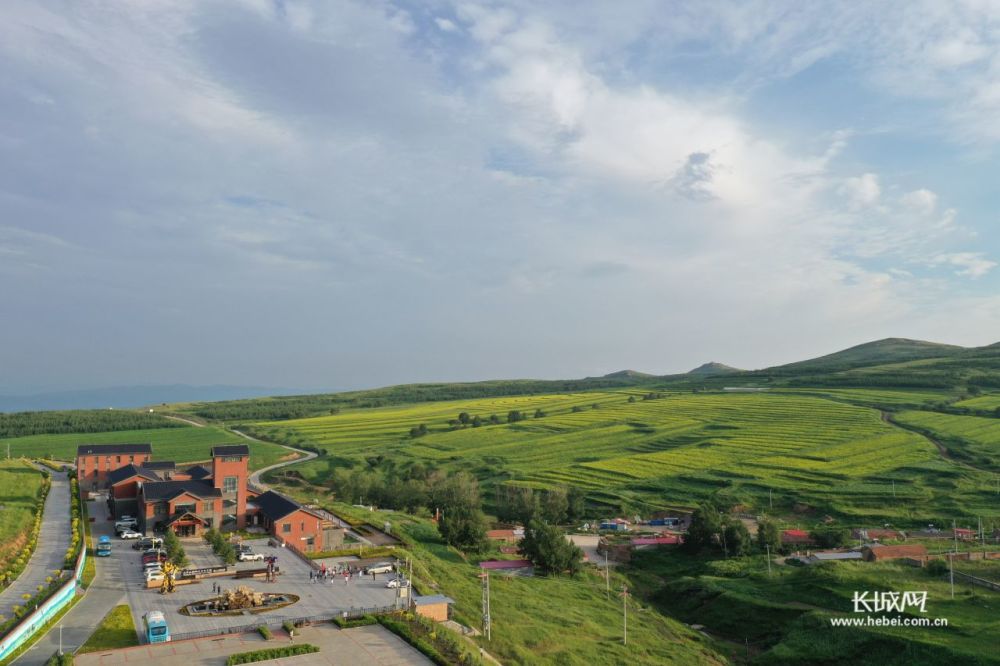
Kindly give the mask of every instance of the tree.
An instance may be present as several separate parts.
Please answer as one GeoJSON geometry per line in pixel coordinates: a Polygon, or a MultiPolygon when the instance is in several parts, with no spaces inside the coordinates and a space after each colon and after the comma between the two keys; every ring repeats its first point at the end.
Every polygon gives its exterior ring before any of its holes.
{"type": "Polygon", "coordinates": [[[740,520],[726,520],[722,529],[723,542],[728,553],[735,556],[741,556],[751,554],[753,547],[753,540],[746,526],[740,520]]]}
{"type": "Polygon", "coordinates": [[[499,416],[495,414],[491,414],[489,418],[491,424],[495,425],[501,423],[501,420],[499,416]]]}
{"type": "Polygon", "coordinates": [[[575,575],[581,569],[583,554],[582,550],[568,540],[563,532],[557,527],[540,520],[532,520],[528,525],[525,531],[525,536],[519,543],[519,550],[528,559],[543,573],[550,574],[559,574],[565,572],[575,575]]]}
{"type": "Polygon", "coordinates": [[[472,418],[471,425],[474,427],[481,427],[481,426],[483,422],[482,418],[477,415],[472,418]]]}
{"type": "Polygon", "coordinates": [[[627,402],[630,403],[634,403],[636,402],[636,398],[634,395],[630,395],[627,402]]]}
{"type": "Polygon", "coordinates": [[[477,480],[466,472],[459,472],[449,477],[434,489],[432,498],[436,506],[440,507],[444,514],[438,524],[439,531],[448,544],[467,552],[481,552],[486,546],[486,518],[482,511],[480,495],[477,480]]]}
{"type": "Polygon", "coordinates": [[[471,422],[471,418],[468,412],[461,412],[459,415],[458,420],[462,425],[467,425],[471,422]]]}
{"type": "Polygon", "coordinates": [[[815,541],[818,546],[826,548],[834,548],[842,546],[850,540],[850,532],[844,528],[840,528],[823,526],[813,529],[810,533],[810,537],[815,541]]]}
{"type": "Polygon", "coordinates": [[[542,418],[546,416],[546,414],[542,409],[538,408],[534,413],[534,418],[542,418]]]}
{"type": "Polygon", "coordinates": [[[557,487],[547,491],[541,504],[541,513],[543,520],[551,524],[559,525],[565,521],[568,509],[568,495],[566,489],[561,487],[557,487]]]}
{"type": "Polygon", "coordinates": [[[418,426],[412,427],[409,432],[410,438],[417,438],[426,435],[428,431],[426,424],[421,424],[418,426]]]}
{"type": "Polygon", "coordinates": [[[569,486],[567,493],[567,516],[568,520],[573,521],[579,520],[584,516],[585,508],[585,496],[583,491],[579,488],[575,486],[569,486]]]}
{"type": "Polygon", "coordinates": [[[758,529],[757,540],[758,546],[761,551],[766,551],[769,546],[772,553],[778,552],[781,546],[780,536],[780,532],[777,525],[773,521],[766,519],[762,519],[758,524],[758,529]]]}
{"type": "Polygon", "coordinates": [[[523,420],[524,416],[521,411],[515,410],[508,411],[507,420],[508,423],[514,423],[523,420]]]}
{"type": "Polygon", "coordinates": [[[690,552],[696,553],[715,544],[715,539],[721,530],[721,522],[718,512],[710,505],[702,504],[693,512],[688,529],[685,534],[683,547],[690,552]]]}

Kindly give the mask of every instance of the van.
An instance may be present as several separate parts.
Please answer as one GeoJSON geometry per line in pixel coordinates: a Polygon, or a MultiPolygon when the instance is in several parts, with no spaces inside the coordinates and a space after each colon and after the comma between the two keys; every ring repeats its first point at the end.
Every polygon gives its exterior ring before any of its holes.
{"type": "Polygon", "coordinates": [[[139,550],[146,551],[152,549],[157,549],[163,547],[163,539],[158,537],[146,537],[139,540],[131,546],[135,550],[139,550]]]}
{"type": "Polygon", "coordinates": [[[148,643],[167,642],[171,640],[169,630],[162,611],[149,611],[143,617],[145,628],[146,639],[148,643]]]}
{"type": "Polygon", "coordinates": [[[364,568],[364,574],[366,575],[390,573],[393,572],[394,568],[393,564],[389,563],[378,563],[364,568]]]}

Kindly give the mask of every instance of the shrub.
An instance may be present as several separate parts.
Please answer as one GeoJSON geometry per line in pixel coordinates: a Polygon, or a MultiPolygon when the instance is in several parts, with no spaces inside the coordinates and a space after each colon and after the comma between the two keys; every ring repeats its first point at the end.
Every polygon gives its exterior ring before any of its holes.
{"type": "Polygon", "coordinates": [[[379,622],[373,615],[364,615],[360,617],[352,619],[345,619],[338,617],[334,617],[332,621],[341,629],[345,629],[376,624],[379,622]]]}
{"type": "Polygon", "coordinates": [[[319,652],[320,650],[317,646],[309,644],[297,644],[279,648],[274,648],[233,654],[228,657],[226,662],[227,666],[233,666],[239,664],[243,664],[276,659],[286,657],[319,652]]]}
{"type": "Polygon", "coordinates": [[[294,635],[295,626],[290,620],[286,620],[281,624],[285,630],[290,636],[294,635]]]}
{"type": "MultiPolygon", "coordinates": [[[[265,625],[261,625],[258,629],[258,631],[262,637],[266,640],[271,640],[273,637],[273,635],[269,628],[265,625]]],[[[233,662],[236,663],[248,663],[246,662],[233,662]]]]}

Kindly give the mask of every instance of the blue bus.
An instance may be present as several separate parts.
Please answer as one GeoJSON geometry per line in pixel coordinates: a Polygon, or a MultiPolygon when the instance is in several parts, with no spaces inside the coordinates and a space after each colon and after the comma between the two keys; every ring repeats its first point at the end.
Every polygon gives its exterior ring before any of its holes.
{"type": "Polygon", "coordinates": [[[99,557],[106,557],[111,555],[111,542],[109,536],[101,536],[97,545],[96,554],[99,557]]]}
{"type": "Polygon", "coordinates": [[[171,640],[168,627],[163,614],[161,611],[149,611],[143,616],[145,627],[146,641],[150,643],[167,642],[171,640]]]}

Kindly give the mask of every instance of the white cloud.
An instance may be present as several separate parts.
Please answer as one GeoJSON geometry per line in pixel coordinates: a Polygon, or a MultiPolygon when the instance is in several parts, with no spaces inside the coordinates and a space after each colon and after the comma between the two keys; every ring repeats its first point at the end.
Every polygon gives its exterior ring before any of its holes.
{"type": "Polygon", "coordinates": [[[922,188],[907,193],[901,197],[901,203],[908,209],[920,215],[932,215],[936,209],[938,197],[935,193],[927,189],[922,188]]]}
{"type": "Polygon", "coordinates": [[[954,267],[956,275],[977,278],[984,276],[997,266],[997,262],[985,258],[984,254],[979,252],[942,253],[933,257],[927,262],[931,265],[948,265],[954,267]]]}
{"type": "Polygon", "coordinates": [[[871,207],[877,203],[881,195],[881,189],[877,175],[873,173],[865,173],[858,177],[846,178],[840,190],[847,201],[850,209],[856,211],[871,207]]]}
{"type": "Polygon", "coordinates": [[[440,30],[444,32],[457,32],[459,29],[457,25],[454,22],[447,18],[441,17],[437,17],[433,19],[435,23],[440,30]]]}

